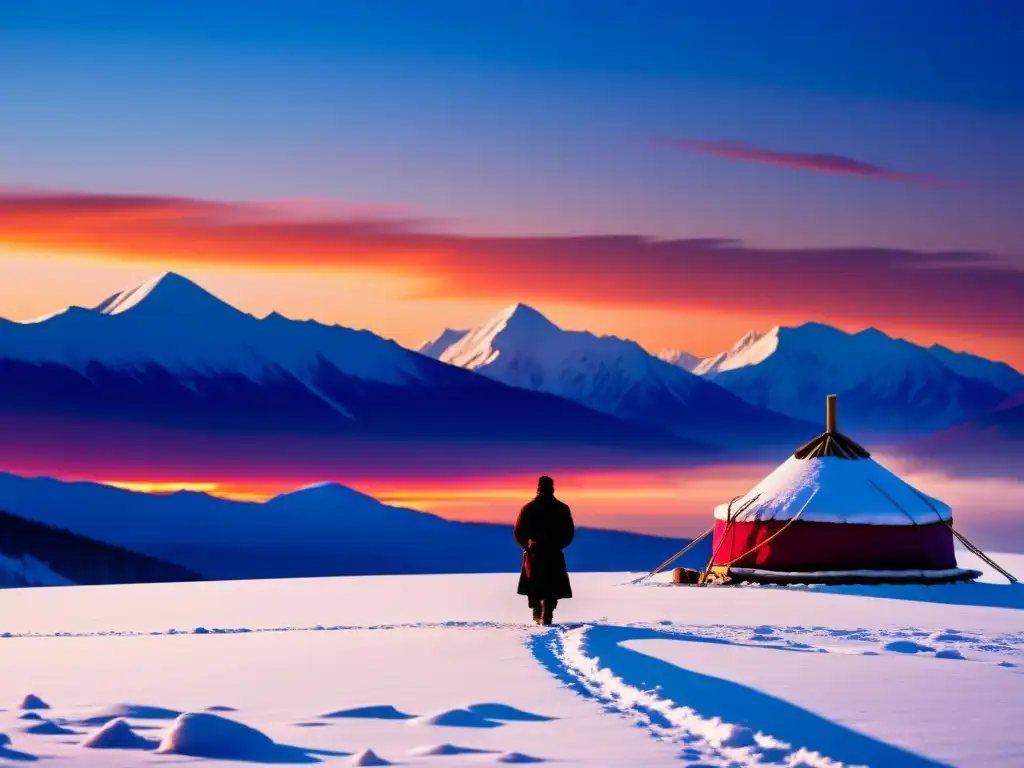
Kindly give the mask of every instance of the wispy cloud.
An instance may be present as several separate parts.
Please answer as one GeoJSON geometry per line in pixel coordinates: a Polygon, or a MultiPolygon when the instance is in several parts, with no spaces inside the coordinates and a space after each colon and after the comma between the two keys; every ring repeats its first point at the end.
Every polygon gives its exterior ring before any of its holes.
{"type": "Polygon", "coordinates": [[[110,261],[179,268],[217,266],[246,270],[371,271],[418,280],[420,295],[438,298],[543,301],[607,307],[655,308],[783,317],[808,316],[831,322],[864,322],[935,328],[1007,338],[1024,332],[1019,298],[1024,294],[1024,270],[1018,261],[983,253],[949,253],[864,247],[788,249],[755,248],[733,240],[682,239],[658,240],[636,235],[552,237],[471,236],[441,232],[404,220],[354,217],[310,218],[283,210],[267,211],[265,205],[196,199],[83,193],[41,194],[0,194],[0,242],[46,257],[69,258],[77,254],[110,261]]]}
{"type": "Polygon", "coordinates": [[[837,154],[789,152],[772,150],[734,141],[691,139],[664,139],[667,144],[680,149],[723,158],[778,166],[799,170],[830,174],[850,175],[886,181],[945,187],[961,186],[958,182],[933,176],[900,172],[837,154]]]}

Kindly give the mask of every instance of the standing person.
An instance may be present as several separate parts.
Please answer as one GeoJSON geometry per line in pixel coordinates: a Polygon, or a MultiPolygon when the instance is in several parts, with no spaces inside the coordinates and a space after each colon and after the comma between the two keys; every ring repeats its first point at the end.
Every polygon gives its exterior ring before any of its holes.
{"type": "Polygon", "coordinates": [[[572,598],[572,592],[563,550],[573,541],[575,530],[570,508],[554,496],[554,481],[548,476],[539,477],[536,497],[521,509],[514,526],[514,537],[524,552],[518,587],[518,594],[527,596],[535,624],[550,625],[559,599],[572,598]]]}

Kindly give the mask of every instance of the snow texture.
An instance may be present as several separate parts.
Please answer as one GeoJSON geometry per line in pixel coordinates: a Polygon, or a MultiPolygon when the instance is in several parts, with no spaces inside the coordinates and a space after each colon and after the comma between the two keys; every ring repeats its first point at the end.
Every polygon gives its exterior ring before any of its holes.
{"type": "MultiPolygon", "coordinates": [[[[575,597],[559,606],[555,627],[533,627],[512,575],[378,577],[141,585],[0,592],[0,697],[14,702],[28,689],[44,694],[52,706],[52,722],[64,728],[113,712],[127,713],[131,729],[200,766],[316,763],[357,764],[368,752],[398,764],[446,766],[529,763],[658,768],[805,766],[824,768],[865,765],[892,768],[978,768],[1022,764],[1024,741],[1018,722],[1024,713],[1024,634],[1020,622],[1024,592],[987,572],[979,583],[920,587],[684,587],[658,577],[646,586],[626,586],[633,574],[574,574],[575,597]],[[342,714],[319,728],[297,728],[313,711],[342,714]],[[228,700],[240,707],[231,721],[201,710],[228,700]],[[454,712],[463,723],[487,720],[493,727],[438,725],[454,712]]],[[[0,744],[0,761],[46,759],[89,768],[125,768],[169,760],[138,749],[83,749],[91,731],[77,736],[18,733],[17,748],[0,744]]],[[[21,710],[0,713],[0,732],[17,732],[21,710]]],[[[1024,557],[991,553],[1010,570],[1021,570],[1024,557]]]]}
{"type": "Polygon", "coordinates": [[[715,519],[742,522],[769,520],[785,521],[798,517],[802,521],[817,522],[907,526],[952,520],[952,510],[948,505],[919,491],[871,458],[853,460],[827,456],[813,459],[789,458],[738,500],[715,507],[715,519]]]}

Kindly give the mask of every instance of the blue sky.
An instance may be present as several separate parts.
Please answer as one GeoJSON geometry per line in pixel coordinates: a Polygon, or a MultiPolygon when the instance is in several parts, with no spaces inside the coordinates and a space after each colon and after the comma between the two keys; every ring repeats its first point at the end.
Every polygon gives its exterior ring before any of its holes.
{"type": "Polygon", "coordinates": [[[145,192],[232,198],[330,198],[395,205],[462,231],[513,233],[627,232],[663,236],[738,237],[766,245],[885,245],[934,249],[1021,250],[1020,200],[1024,190],[1024,68],[1012,34],[1024,27],[1024,10],[1013,2],[809,3],[709,3],[233,2],[23,2],[7,7],[0,42],[3,98],[7,106],[0,130],[5,183],[114,192],[145,192]],[[964,189],[935,189],[806,172],[680,152],[657,143],[662,136],[738,141],[777,151],[833,153],[905,172],[963,181],[964,189]]]}

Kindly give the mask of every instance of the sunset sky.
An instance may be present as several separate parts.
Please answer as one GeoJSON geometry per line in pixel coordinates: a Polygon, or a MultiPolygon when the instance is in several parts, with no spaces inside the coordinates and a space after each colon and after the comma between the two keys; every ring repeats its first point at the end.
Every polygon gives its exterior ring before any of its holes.
{"type": "MultiPolygon", "coordinates": [[[[166,270],[181,272],[240,309],[367,328],[412,347],[448,328],[471,328],[511,302],[529,302],[562,326],[633,338],[653,351],[668,347],[711,356],[749,331],[817,319],[854,332],[869,326],[925,344],[938,342],[1024,367],[1024,59],[1020,44],[1024,4],[983,0],[729,3],[659,1],[371,2],[216,0],[60,2],[0,3],[0,317],[29,321],[72,304],[90,305],[166,270]]],[[[104,448],[64,457],[64,475],[156,492],[186,488],[260,499],[315,479],[343,481],[384,500],[468,519],[505,519],[535,481],[526,475],[425,477],[423,471],[377,477],[264,465],[198,468],[191,437],[179,446],[179,465],[142,451],[115,462],[104,448]]],[[[557,480],[584,523],[685,535],[704,529],[712,506],[748,489],[770,465],[565,472],[557,480]]],[[[993,522],[981,536],[998,541],[1023,488],[1018,481],[964,481],[907,468],[922,488],[993,522]]],[[[44,451],[6,450],[0,468],[29,475],[53,472],[53,446],[44,451]]]]}
{"type": "Polygon", "coordinates": [[[704,356],[728,346],[747,330],[817,319],[855,330],[871,325],[919,341],[965,348],[1024,366],[1024,85],[1018,40],[1024,12],[1019,4],[981,2],[859,3],[849,7],[807,2],[752,3],[741,13],[711,3],[211,2],[7,3],[0,29],[0,295],[0,316],[26,320],[72,303],[87,304],[166,269],[181,271],[240,308],[366,327],[412,346],[448,326],[469,327],[514,300],[532,303],[561,325],[632,337],[652,349],[679,347],[704,356]]]}

